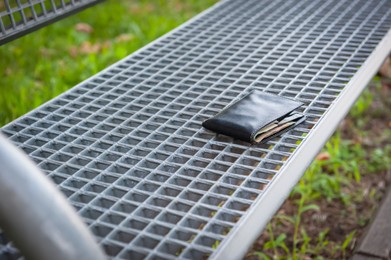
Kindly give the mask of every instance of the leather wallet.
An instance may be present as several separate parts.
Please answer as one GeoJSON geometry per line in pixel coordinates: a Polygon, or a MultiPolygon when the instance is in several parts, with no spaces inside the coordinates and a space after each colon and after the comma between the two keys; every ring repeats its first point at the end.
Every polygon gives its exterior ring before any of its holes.
{"type": "Polygon", "coordinates": [[[273,94],[263,92],[259,90],[254,90],[238,101],[232,104],[213,117],[208,119],[202,123],[202,126],[217,133],[227,135],[247,142],[254,143],[265,142],[276,136],[280,135],[291,129],[304,121],[305,117],[303,114],[293,111],[303,105],[303,103],[273,94]]]}

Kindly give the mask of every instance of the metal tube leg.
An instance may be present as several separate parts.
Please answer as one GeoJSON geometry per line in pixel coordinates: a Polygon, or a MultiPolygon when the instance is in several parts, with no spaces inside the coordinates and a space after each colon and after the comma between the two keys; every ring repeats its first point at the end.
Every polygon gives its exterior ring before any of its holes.
{"type": "Polygon", "coordinates": [[[34,164],[30,159],[0,134],[0,225],[6,234],[19,248],[26,258],[35,259],[105,259],[103,252],[97,244],[90,232],[63,195],[59,192],[55,186],[34,164]]]}

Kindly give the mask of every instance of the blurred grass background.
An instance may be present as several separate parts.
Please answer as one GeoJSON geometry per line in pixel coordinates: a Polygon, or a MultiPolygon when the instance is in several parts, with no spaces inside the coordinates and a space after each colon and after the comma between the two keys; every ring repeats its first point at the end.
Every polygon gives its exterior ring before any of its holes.
{"type": "MultiPolygon", "coordinates": [[[[246,257],[261,259],[343,259],[348,257],[364,227],[369,220],[384,190],[385,182],[391,163],[391,121],[389,109],[391,105],[389,88],[383,84],[381,78],[376,78],[372,81],[370,90],[366,90],[348,116],[300,181],[283,207],[273,219],[264,233],[256,242],[246,257]],[[384,183],[381,188],[378,183],[384,183]]],[[[158,0],[108,0],[103,3],[0,47],[0,127],[82,81],[169,31],[213,4],[218,0],[172,0],[168,1],[158,0]]]]}
{"type": "Polygon", "coordinates": [[[176,27],[216,2],[218,0],[168,0],[140,0],[136,1],[128,0],[107,0],[80,13],[71,16],[0,47],[0,127],[31,110],[84,80],[176,27]]]}

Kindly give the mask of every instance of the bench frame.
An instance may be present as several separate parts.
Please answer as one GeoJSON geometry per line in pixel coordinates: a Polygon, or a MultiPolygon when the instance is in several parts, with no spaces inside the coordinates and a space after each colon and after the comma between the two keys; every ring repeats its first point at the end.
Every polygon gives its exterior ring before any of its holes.
{"type": "MultiPolygon", "coordinates": [[[[240,228],[234,228],[219,246],[218,250],[214,251],[210,257],[216,259],[235,259],[243,257],[252,243],[267,224],[270,219],[282,204],[311,162],[335,130],[337,123],[342,120],[368,83],[375,74],[386,56],[391,50],[391,32],[390,30],[376,48],[347,84],[343,90],[333,102],[330,108],[320,119],[315,127],[297,149],[285,165],[280,169],[279,173],[268,186],[264,191],[261,198],[255,202],[246,214],[241,220],[240,228]],[[265,207],[269,210],[264,211],[265,207]],[[262,215],[262,219],[258,217],[262,215]]],[[[199,17],[208,13],[219,7],[223,3],[219,3],[160,38],[159,41],[163,40],[190,24],[199,17]]],[[[123,61],[121,60],[76,86],[81,86],[91,79],[113,69],[123,61]]],[[[135,52],[131,55],[138,55],[155,43],[153,42],[135,52]]],[[[68,90],[57,98],[65,97],[72,90],[68,90]]],[[[24,116],[28,116],[32,111],[24,116]]],[[[23,119],[23,115],[19,120],[23,119]]]]}

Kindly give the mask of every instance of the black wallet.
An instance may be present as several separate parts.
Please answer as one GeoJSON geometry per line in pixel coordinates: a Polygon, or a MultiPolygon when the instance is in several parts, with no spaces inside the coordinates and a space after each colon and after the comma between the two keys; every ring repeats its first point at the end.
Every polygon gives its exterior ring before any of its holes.
{"type": "Polygon", "coordinates": [[[295,112],[296,109],[303,105],[303,103],[273,94],[263,92],[259,90],[254,90],[238,101],[232,104],[213,117],[203,122],[202,126],[217,133],[227,135],[247,142],[254,143],[266,142],[274,137],[282,134],[304,121],[305,117],[302,113],[295,112]]]}

